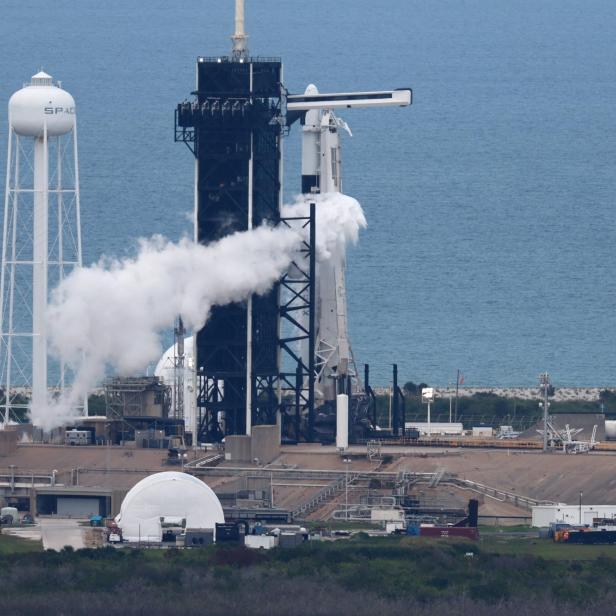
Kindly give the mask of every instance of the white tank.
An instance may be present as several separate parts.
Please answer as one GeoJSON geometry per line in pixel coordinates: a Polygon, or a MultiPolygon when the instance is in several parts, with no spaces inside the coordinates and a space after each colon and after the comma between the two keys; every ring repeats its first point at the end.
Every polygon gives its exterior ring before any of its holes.
{"type": "Polygon", "coordinates": [[[616,420],[605,420],[605,435],[608,440],[616,440],[616,420]]]}
{"type": "MultiPolygon", "coordinates": [[[[184,414],[186,431],[195,433],[195,424],[197,416],[195,385],[194,354],[193,335],[185,338],[184,344],[185,358],[184,389],[184,414]]],[[[166,350],[158,362],[154,371],[154,375],[160,377],[168,386],[173,386],[175,377],[174,358],[176,353],[174,344],[166,350]]],[[[174,403],[172,390],[172,409],[174,403]]]]}
{"type": "Polygon", "coordinates": [[[54,84],[51,76],[41,71],[32,77],[30,84],[13,94],[9,101],[9,117],[11,125],[16,133],[21,136],[42,137],[46,125],[48,136],[58,136],[68,133],[73,129],[75,122],[75,101],[69,93],[54,84]]]}

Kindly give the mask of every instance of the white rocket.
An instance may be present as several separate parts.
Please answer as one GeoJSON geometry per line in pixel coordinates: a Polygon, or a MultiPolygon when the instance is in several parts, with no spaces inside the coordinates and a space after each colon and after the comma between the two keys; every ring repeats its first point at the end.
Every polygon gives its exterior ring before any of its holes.
{"type": "MultiPolygon", "coordinates": [[[[290,95],[287,100],[287,109],[291,112],[305,112],[302,134],[302,191],[308,199],[316,193],[329,193],[342,192],[340,128],[352,135],[348,125],[334,114],[334,109],[344,108],[378,106],[408,106],[411,102],[411,91],[407,89],[388,91],[329,94],[320,94],[315,86],[310,84],[303,95],[290,95]]],[[[320,401],[335,401],[337,394],[346,391],[346,384],[349,376],[352,383],[357,383],[357,372],[348,334],[345,274],[345,254],[334,254],[331,259],[317,264],[316,280],[315,351],[315,367],[317,373],[315,395],[320,401]]],[[[302,349],[303,355],[307,355],[307,349],[302,349]]]]}
{"type": "MultiPolygon", "coordinates": [[[[354,379],[357,373],[348,336],[345,276],[345,254],[336,252],[329,260],[317,264],[316,280],[315,353],[315,367],[317,374],[315,389],[317,399],[336,400],[337,379],[344,380],[339,385],[345,388],[347,375],[354,379]]],[[[339,118],[329,109],[310,109],[306,114],[302,134],[302,191],[308,198],[315,193],[331,193],[342,192],[341,179],[341,158],[339,129],[343,128],[351,135],[347,124],[339,118]]],[[[311,84],[306,90],[305,95],[318,95],[317,87],[311,84]]]]}

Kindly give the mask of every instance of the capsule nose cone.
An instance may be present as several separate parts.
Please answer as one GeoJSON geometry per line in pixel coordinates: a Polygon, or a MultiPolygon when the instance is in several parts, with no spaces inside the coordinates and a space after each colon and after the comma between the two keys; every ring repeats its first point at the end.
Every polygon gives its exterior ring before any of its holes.
{"type": "Polygon", "coordinates": [[[307,95],[315,95],[319,93],[318,88],[313,84],[309,84],[306,89],[304,94],[307,95]]]}

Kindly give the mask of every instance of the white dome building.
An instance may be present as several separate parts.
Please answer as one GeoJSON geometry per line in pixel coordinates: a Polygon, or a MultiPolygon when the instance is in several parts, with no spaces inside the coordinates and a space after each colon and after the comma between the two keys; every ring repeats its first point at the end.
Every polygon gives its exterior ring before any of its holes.
{"type": "MultiPolygon", "coordinates": [[[[184,374],[184,408],[185,430],[193,434],[193,443],[196,443],[196,426],[197,416],[194,357],[194,353],[193,336],[185,337],[184,344],[185,361],[184,374]]],[[[174,392],[173,388],[175,376],[174,359],[177,353],[175,344],[166,350],[158,362],[154,371],[154,375],[160,378],[167,385],[172,386],[172,392],[171,409],[175,407],[174,392]]]]}
{"type": "Polygon", "coordinates": [[[122,503],[120,513],[116,516],[115,521],[121,529],[124,540],[131,542],[160,542],[162,538],[162,523],[166,521],[182,525],[184,519],[186,529],[215,529],[216,523],[224,523],[224,514],[221,504],[212,489],[202,481],[191,475],[179,472],[161,472],[149,476],[137,483],[126,495],[122,503]]]}

